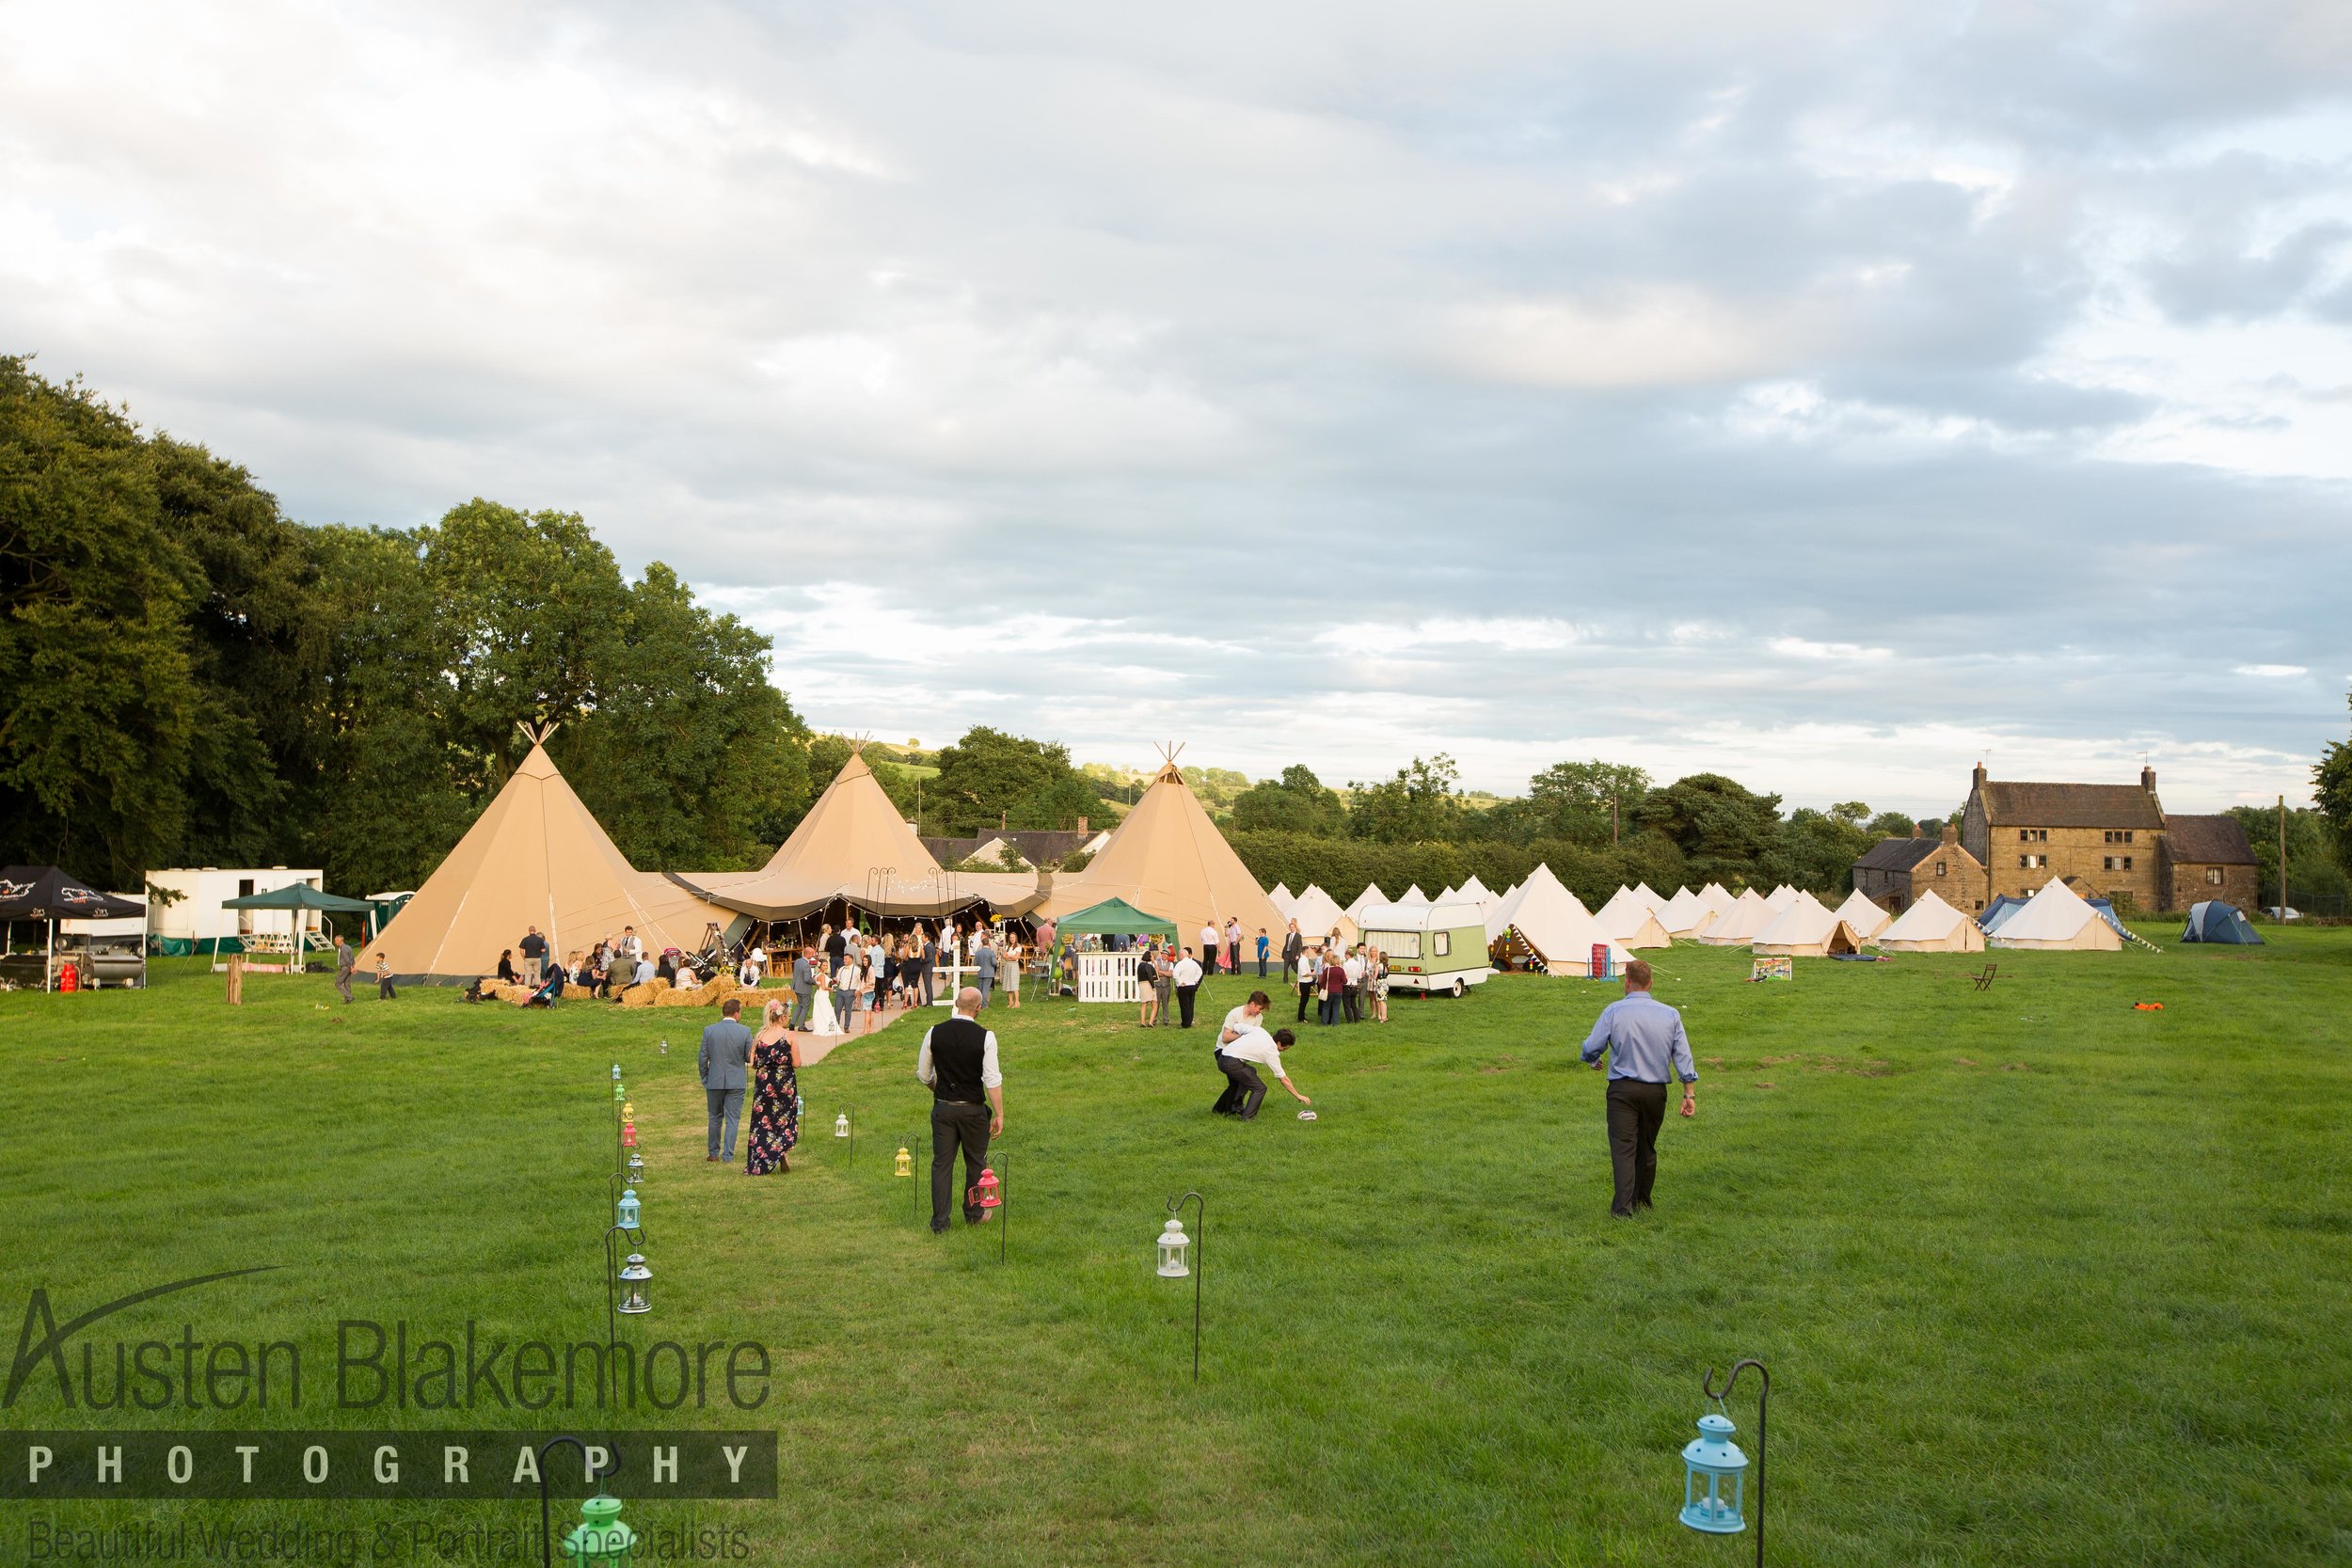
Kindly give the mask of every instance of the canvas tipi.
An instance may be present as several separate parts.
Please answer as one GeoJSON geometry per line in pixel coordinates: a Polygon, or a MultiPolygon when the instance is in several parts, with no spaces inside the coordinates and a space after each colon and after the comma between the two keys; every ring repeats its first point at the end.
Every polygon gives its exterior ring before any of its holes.
{"type": "Polygon", "coordinates": [[[1181,775],[1169,749],[1165,765],[1099,853],[1081,871],[1057,878],[1042,908],[1049,916],[1074,911],[1117,895],[1147,913],[1175,921],[1180,931],[1189,934],[1207,925],[1236,918],[1246,931],[1284,929],[1286,921],[1221,834],[1181,775]]]}
{"type": "Polygon", "coordinates": [[[760,871],[741,873],[678,873],[674,879],[712,901],[770,922],[818,913],[837,900],[883,916],[942,916],[985,900],[996,914],[1022,914],[1036,907],[1040,898],[1035,873],[952,873],[940,868],[875,777],[858,747],[788,838],[760,871]]]}
{"type": "Polygon", "coordinates": [[[1295,901],[1291,916],[1296,920],[1303,938],[1311,943],[1336,932],[1343,942],[1353,944],[1359,934],[1357,922],[1318,885],[1311,884],[1295,901]]]}
{"type": "Polygon", "coordinates": [[[1521,886],[1505,929],[1496,934],[1496,941],[1516,937],[1542,962],[1545,973],[1555,977],[1588,977],[1591,972],[1592,949],[1597,945],[1606,947],[1613,965],[1620,971],[1632,956],[1623,945],[1612,940],[1570,892],[1546,865],[1539,865],[1521,886]]]}
{"type": "Polygon", "coordinates": [[[2117,930],[2101,913],[2062,881],[2054,879],[1997,927],[1989,940],[1994,947],[2028,949],[2120,951],[2123,943],[2117,930]]]}
{"type": "Polygon", "coordinates": [[[658,874],[633,868],[562,776],[544,748],[551,724],[530,734],[532,749],[488,806],[395,918],[359,956],[361,968],[372,971],[381,954],[396,980],[423,984],[462,984],[493,974],[501,951],[515,947],[530,927],[536,927],[558,960],[631,926],[649,950],[700,951],[714,922],[724,931],[736,917],[658,874]]]}
{"type": "Polygon", "coordinates": [[[1931,890],[1877,934],[1877,944],[1886,952],[1978,952],[1985,948],[1985,938],[1976,922],[1963,912],[1951,906],[1931,890]]]}
{"type": "Polygon", "coordinates": [[[1789,905],[1751,940],[1751,950],[1760,956],[1812,957],[1859,953],[1862,940],[1851,926],[1808,893],[1799,893],[1789,905]]]}
{"type": "Polygon", "coordinates": [[[1704,944],[1747,946],[1777,911],[1769,908],[1766,899],[1752,888],[1742,892],[1728,911],[1710,924],[1696,939],[1704,944]]]}
{"type": "Polygon", "coordinates": [[[1885,910],[1856,889],[1839,905],[1836,912],[1867,941],[1874,939],[1892,918],[1885,910]]]}

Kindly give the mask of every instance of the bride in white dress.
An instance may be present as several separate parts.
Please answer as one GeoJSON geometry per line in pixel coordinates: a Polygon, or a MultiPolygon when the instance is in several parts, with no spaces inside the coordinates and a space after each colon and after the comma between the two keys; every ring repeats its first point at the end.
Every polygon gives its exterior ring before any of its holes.
{"type": "Polygon", "coordinates": [[[834,1009],[829,986],[820,985],[814,991],[808,1025],[808,1033],[825,1036],[840,1035],[843,1031],[834,1009]]]}

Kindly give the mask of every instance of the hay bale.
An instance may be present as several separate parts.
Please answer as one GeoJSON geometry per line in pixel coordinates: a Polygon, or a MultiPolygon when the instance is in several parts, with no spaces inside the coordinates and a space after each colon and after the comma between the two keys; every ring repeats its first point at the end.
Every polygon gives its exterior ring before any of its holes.
{"type": "Polygon", "coordinates": [[[492,989],[491,993],[497,1000],[519,1006],[528,1001],[533,993],[533,988],[520,985],[501,985],[492,989]]]}
{"type": "Polygon", "coordinates": [[[655,1006],[662,995],[671,990],[670,982],[658,976],[649,981],[629,987],[623,992],[620,1001],[623,1007],[642,1007],[655,1006]]]}

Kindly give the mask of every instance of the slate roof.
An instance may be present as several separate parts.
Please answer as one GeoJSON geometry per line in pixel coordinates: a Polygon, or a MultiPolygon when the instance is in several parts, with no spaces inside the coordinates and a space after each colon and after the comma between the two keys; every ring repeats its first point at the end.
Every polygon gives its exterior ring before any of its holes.
{"type": "Polygon", "coordinates": [[[2242,826],[2233,816],[2171,816],[2167,818],[2169,854],[2176,863],[2221,864],[2254,864],[2255,856],[2242,826]]]}
{"type": "Polygon", "coordinates": [[[1979,786],[1991,827],[2036,827],[2163,830],[2167,822],[2153,796],[2137,785],[1987,781],[1979,786]]]}
{"type": "Polygon", "coordinates": [[[1941,846],[1941,840],[1933,838],[1888,838],[1881,841],[1855,863],[1854,869],[1894,872],[1909,872],[1941,846]]]}

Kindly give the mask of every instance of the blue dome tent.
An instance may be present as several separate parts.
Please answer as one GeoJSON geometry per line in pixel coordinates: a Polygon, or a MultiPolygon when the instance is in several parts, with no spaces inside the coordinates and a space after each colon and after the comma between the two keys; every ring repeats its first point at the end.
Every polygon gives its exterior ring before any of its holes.
{"type": "Polygon", "coordinates": [[[2184,943],[2205,942],[2248,945],[2264,945],[2264,941],[2240,911],[2228,903],[2216,900],[2195,903],[2188,912],[2185,926],[2179,941],[2184,943]]]}

